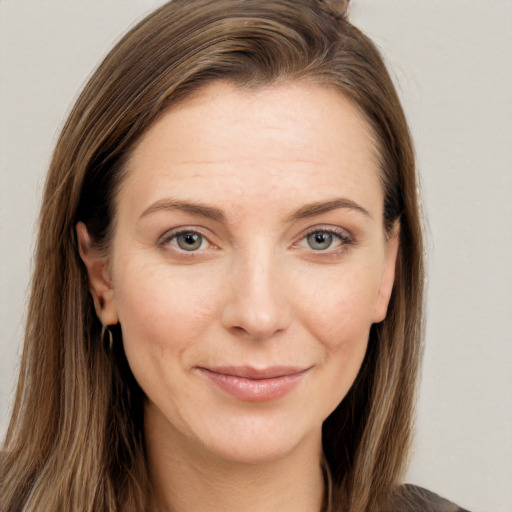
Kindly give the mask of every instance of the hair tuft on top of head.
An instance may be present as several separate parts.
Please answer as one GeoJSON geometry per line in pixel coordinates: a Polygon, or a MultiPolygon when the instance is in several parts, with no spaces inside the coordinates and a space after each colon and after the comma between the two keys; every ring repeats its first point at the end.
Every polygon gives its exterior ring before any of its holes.
{"type": "Polygon", "coordinates": [[[351,6],[351,0],[318,0],[318,1],[323,11],[337,19],[346,19],[349,14],[351,6]]]}

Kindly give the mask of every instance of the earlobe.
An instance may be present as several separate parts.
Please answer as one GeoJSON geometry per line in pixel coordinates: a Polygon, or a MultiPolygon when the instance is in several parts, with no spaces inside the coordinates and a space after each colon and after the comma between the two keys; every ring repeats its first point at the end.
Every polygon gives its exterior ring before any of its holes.
{"type": "Polygon", "coordinates": [[[76,226],[76,232],[77,236],[79,253],[86,267],[88,275],[90,290],[93,300],[97,316],[104,326],[118,324],[118,317],[110,275],[108,257],[102,255],[97,247],[95,247],[89,234],[87,228],[83,222],[79,222],[76,226]]]}
{"type": "Polygon", "coordinates": [[[397,223],[388,239],[386,246],[386,251],[384,265],[377,299],[374,312],[373,322],[376,323],[382,322],[386,317],[387,311],[393,288],[395,277],[396,266],[398,251],[399,250],[400,228],[399,224],[397,223]]]}

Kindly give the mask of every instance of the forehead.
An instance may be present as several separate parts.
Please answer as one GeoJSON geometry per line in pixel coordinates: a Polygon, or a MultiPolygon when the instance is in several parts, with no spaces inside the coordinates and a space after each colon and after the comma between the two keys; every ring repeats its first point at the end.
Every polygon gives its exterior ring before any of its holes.
{"type": "Polygon", "coordinates": [[[272,199],[294,196],[299,202],[307,197],[310,201],[321,200],[330,195],[352,195],[354,200],[372,202],[379,208],[382,202],[378,173],[378,159],[370,130],[362,116],[352,102],[334,88],[308,83],[287,83],[251,90],[242,89],[228,83],[217,82],[207,86],[179,105],[166,112],[142,137],[128,161],[126,182],[122,185],[119,199],[130,195],[132,203],[136,200],[145,203],[158,200],[164,192],[181,195],[186,199],[207,200],[215,198],[248,200],[258,195],[272,199]]]}

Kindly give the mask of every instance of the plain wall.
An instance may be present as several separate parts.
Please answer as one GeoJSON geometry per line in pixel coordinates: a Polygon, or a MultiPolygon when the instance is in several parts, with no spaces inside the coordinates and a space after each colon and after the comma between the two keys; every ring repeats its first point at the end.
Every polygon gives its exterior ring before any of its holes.
{"type": "MultiPolygon", "coordinates": [[[[359,0],[353,7],[352,20],[378,43],[390,66],[405,106],[416,144],[427,227],[429,286],[424,370],[418,406],[417,434],[414,454],[407,480],[431,489],[475,512],[509,512],[512,508],[512,96],[512,0],[359,0]]],[[[128,27],[162,2],[155,0],[59,0],[0,0],[0,393],[0,437],[6,430],[17,370],[38,207],[48,163],[59,130],[70,105],[97,62],[128,27]]]]}

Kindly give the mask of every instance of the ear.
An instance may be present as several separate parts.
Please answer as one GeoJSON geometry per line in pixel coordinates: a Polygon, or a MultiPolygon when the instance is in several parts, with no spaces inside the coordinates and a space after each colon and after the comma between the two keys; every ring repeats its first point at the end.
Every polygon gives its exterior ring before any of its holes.
{"type": "Polygon", "coordinates": [[[87,228],[83,222],[79,222],[76,226],[79,253],[86,267],[89,279],[90,291],[93,298],[96,313],[101,322],[104,326],[117,324],[119,320],[116,305],[114,299],[114,291],[111,282],[108,257],[100,253],[99,249],[95,247],[89,234],[87,228]]]}
{"type": "Polygon", "coordinates": [[[373,323],[379,323],[385,319],[393,287],[395,276],[396,263],[399,246],[399,240],[400,226],[397,221],[387,241],[385,251],[385,256],[382,275],[379,289],[374,311],[373,323]]]}

